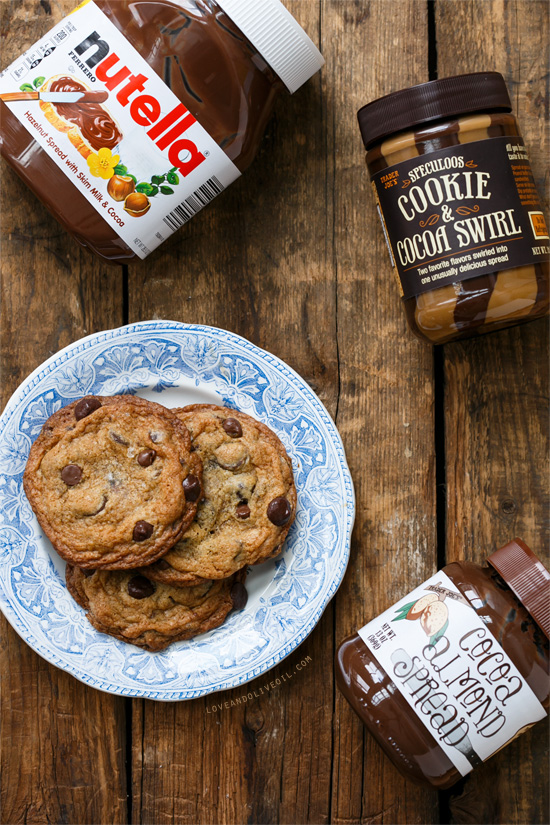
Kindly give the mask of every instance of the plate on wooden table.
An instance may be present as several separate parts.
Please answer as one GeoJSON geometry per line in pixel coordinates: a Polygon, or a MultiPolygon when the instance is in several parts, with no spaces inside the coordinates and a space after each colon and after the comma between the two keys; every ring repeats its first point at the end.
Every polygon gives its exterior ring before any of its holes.
{"type": "Polygon", "coordinates": [[[292,652],[312,631],[342,580],[348,562],[355,507],[353,486],[340,437],[325,407],[302,378],[278,358],[234,334],[217,328],[166,321],[147,321],[91,335],[63,349],[35,370],[13,395],[0,419],[0,609],[17,632],[41,657],[93,687],[115,694],[167,701],[185,700],[241,685],[269,670],[292,652]],[[42,532],[23,492],[22,477],[31,445],[47,418],[61,407],[87,394],[108,395],[133,393],[172,408],[195,403],[212,403],[237,408],[268,424],[280,438],[292,460],[298,496],[296,517],[280,557],[249,569],[246,584],[250,596],[245,610],[231,613],[223,626],[154,654],[95,631],[65,587],[64,564],[42,532]]]}

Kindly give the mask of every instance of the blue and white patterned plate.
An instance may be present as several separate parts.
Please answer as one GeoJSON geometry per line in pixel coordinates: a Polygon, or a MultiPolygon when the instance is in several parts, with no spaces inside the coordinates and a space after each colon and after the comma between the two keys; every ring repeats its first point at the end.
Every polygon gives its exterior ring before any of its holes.
{"type": "Polygon", "coordinates": [[[307,385],[287,364],[236,335],[220,329],[152,320],[92,335],[69,346],[40,366],[14,393],[0,419],[0,607],[16,631],[43,658],[93,687],[115,694],[169,701],[182,700],[241,685],[267,671],[292,652],[314,628],[341,581],[347,566],[354,515],[354,491],[340,436],[322,403],[307,385]],[[115,394],[133,393],[172,407],[195,403],[214,403],[235,407],[267,423],[279,435],[292,459],[298,495],[298,511],[281,556],[276,560],[251,568],[247,579],[248,603],[244,611],[231,613],[224,626],[154,654],[95,631],[64,587],[64,564],[41,531],[24,494],[21,481],[30,447],[47,418],[61,407],[86,394],[115,394]]]}

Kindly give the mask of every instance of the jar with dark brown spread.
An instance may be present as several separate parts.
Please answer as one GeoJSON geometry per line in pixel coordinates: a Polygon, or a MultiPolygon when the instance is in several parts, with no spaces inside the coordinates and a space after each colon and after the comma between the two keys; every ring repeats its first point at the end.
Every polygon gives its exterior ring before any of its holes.
{"type": "Polygon", "coordinates": [[[336,678],[340,690],[400,772],[412,780],[442,789],[450,786],[546,714],[549,702],[550,573],[519,538],[489,556],[486,567],[465,561],[452,563],[365,627],[341,643],[336,653],[336,678]]]}
{"type": "Polygon", "coordinates": [[[368,104],[359,111],[358,118],[367,153],[366,158],[385,235],[409,325],[418,338],[437,344],[481,334],[548,315],[549,303],[549,234],[533,179],[528,157],[502,76],[494,71],[441,79],[399,91],[368,104]]]}
{"type": "MultiPolygon", "coordinates": [[[[279,0],[267,0],[262,8],[249,0],[88,0],[35,46],[33,54],[44,55],[36,69],[28,70],[22,57],[3,73],[3,91],[36,88],[42,93],[79,91],[83,88],[107,88],[110,100],[92,110],[90,103],[40,103],[51,108],[45,122],[38,103],[10,104],[1,103],[1,151],[6,160],[79,242],[107,260],[124,262],[146,254],[191,217],[249,166],[257,151],[276,100],[285,87],[292,93],[323,65],[320,53],[279,0]],[[180,101],[183,106],[177,114],[196,128],[196,121],[226,156],[230,166],[226,181],[214,170],[185,192],[176,162],[160,157],[159,148],[167,155],[169,136],[163,143],[154,125],[180,101]],[[112,182],[109,191],[90,176],[74,147],[86,161],[90,153],[98,153],[99,174],[114,156],[120,159],[113,169],[123,181],[112,182]],[[141,233],[160,202],[165,206],[173,194],[175,205],[158,216],[158,228],[163,238],[143,238],[133,246],[133,234],[141,233]],[[156,141],[151,158],[136,169],[148,138],[136,134],[135,125],[150,127],[156,141]],[[143,202],[141,212],[116,206],[127,195],[143,202]],[[175,98],[173,103],[152,90],[159,77],[175,98]],[[124,36],[126,45],[117,44],[111,25],[124,36]],[[137,66],[135,52],[148,64],[137,66]],[[178,202],[176,185],[183,193],[178,202]],[[58,57],[65,48],[64,62],[58,57]]],[[[199,139],[195,144],[211,162],[214,151],[199,139]]]]}

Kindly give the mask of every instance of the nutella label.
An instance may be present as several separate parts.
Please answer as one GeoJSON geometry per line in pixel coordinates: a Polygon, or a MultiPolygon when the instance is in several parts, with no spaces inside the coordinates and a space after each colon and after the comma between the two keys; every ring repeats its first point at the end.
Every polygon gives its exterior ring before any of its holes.
{"type": "Polygon", "coordinates": [[[5,103],[41,147],[123,240],[140,258],[144,258],[236,179],[241,173],[214,140],[92,0],[87,0],[0,75],[0,93],[19,93],[22,98],[5,103]],[[83,94],[76,103],[69,94],[83,94]],[[31,98],[37,91],[43,96],[39,101],[31,98]]]}
{"type": "Polygon", "coordinates": [[[490,630],[445,573],[439,572],[391,608],[358,631],[365,644],[389,676],[396,687],[459,772],[464,775],[504,746],[525,728],[546,716],[545,710],[490,630]]]}
{"type": "Polygon", "coordinates": [[[521,138],[508,136],[487,139],[455,146],[403,161],[376,174],[372,180],[393,267],[399,275],[402,297],[406,298],[474,277],[547,260],[550,253],[549,234],[536,189],[526,150],[521,138]]]}

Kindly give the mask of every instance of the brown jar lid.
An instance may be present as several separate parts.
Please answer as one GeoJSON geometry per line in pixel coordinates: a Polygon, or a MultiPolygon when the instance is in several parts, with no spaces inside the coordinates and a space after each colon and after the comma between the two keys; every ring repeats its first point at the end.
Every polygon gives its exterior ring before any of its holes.
{"type": "Polygon", "coordinates": [[[505,581],[546,635],[550,638],[550,573],[537,557],[521,539],[517,538],[498,550],[489,557],[488,561],[505,581]]]}
{"type": "Polygon", "coordinates": [[[391,135],[428,122],[470,113],[494,111],[511,111],[512,107],[504,78],[499,72],[479,72],[450,77],[424,83],[389,94],[366,105],[358,111],[358,119],[364,143],[366,148],[378,141],[391,135]]]}

